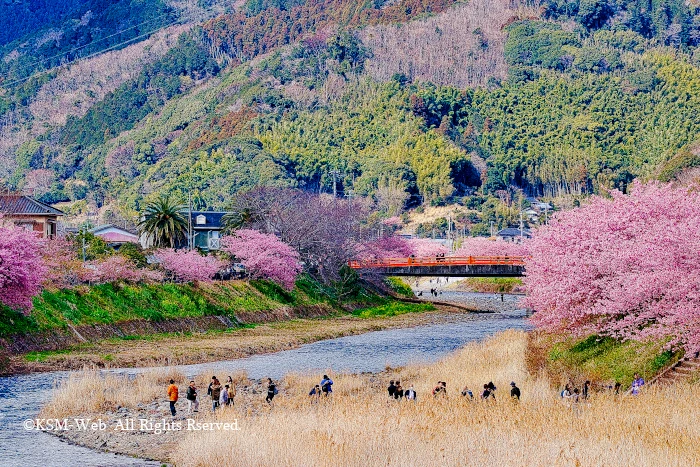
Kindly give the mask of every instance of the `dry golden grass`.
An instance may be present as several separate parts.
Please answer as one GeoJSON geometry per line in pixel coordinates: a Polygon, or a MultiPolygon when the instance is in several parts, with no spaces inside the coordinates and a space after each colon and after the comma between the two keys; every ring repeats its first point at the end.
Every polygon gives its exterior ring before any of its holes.
{"type": "Polygon", "coordinates": [[[700,426],[694,422],[700,413],[700,387],[681,384],[670,388],[651,388],[638,397],[618,398],[603,393],[574,409],[561,403],[546,378],[528,374],[525,366],[526,337],[525,333],[510,331],[482,343],[476,343],[433,365],[407,367],[385,375],[381,382],[365,375],[336,375],[333,398],[312,405],[307,395],[309,388],[318,381],[316,377],[292,375],[285,379],[286,394],[278,396],[273,407],[266,410],[251,410],[244,405],[218,415],[220,421],[237,418],[241,431],[190,433],[179,442],[172,458],[178,466],[240,465],[245,466],[449,466],[453,465],[604,466],[657,465],[679,466],[700,465],[700,426]],[[384,388],[388,378],[401,379],[404,388],[414,383],[419,399],[417,403],[389,401],[384,388]],[[480,385],[492,380],[498,388],[496,402],[467,401],[457,394],[465,383],[476,393],[480,385]],[[524,394],[521,403],[511,401],[506,392],[512,379],[518,382],[524,394]],[[448,381],[448,397],[435,399],[429,393],[438,380],[448,381]]]}
{"type": "MultiPolygon", "coordinates": [[[[134,455],[171,460],[178,466],[452,466],[463,465],[534,466],[683,466],[700,465],[700,425],[694,423],[700,413],[700,386],[682,383],[671,387],[648,387],[639,397],[619,397],[609,394],[594,394],[589,402],[572,407],[561,402],[546,376],[529,374],[526,367],[527,339],[525,332],[507,331],[480,343],[473,343],[435,364],[389,369],[380,375],[331,375],[335,382],[333,395],[314,404],[307,394],[320,375],[288,375],[279,386],[281,390],[271,407],[266,404],[259,384],[249,381],[244,373],[233,375],[238,389],[235,407],[223,409],[212,415],[206,410],[198,414],[199,421],[237,421],[241,431],[186,432],[163,436],[130,433],[112,449],[134,455]],[[404,388],[414,385],[418,395],[418,402],[388,400],[385,390],[389,379],[400,379],[404,388]],[[496,401],[469,401],[458,394],[465,384],[476,394],[487,381],[493,381],[498,388],[496,401]],[[435,398],[430,394],[437,381],[448,382],[448,397],[435,398]],[[520,403],[508,398],[510,380],[516,381],[523,393],[520,403]]],[[[182,392],[186,382],[181,374],[166,369],[131,378],[88,372],[65,380],[41,415],[58,418],[101,414],[122,407],[133,408],[164,400],[168,379],[177,379],[182,392]]],[[[77,432],[71,441],[94,446],[96,442],[77,432]]],[[[201,393],[211,375],[207,374],[196,378],[201,393]]]]}
{"type": "Polygon", "coordinates": [[[101,375],[98,371],[92,370],[72,374],[53,389],[53,396],[50,402],[42,408],[42,416],[49,418],[59,418],[90,414],[99,414],[115,410],[119,407],[135,408],[140,404],[149,403],[163,398],[164,393],[170,379],[175,380],[180,387],[184,387],[185,379],[184,375],[172,369],[165,368],[161,370],[155,370],[131,377],[125,375],[113,374],[101,375]]]}

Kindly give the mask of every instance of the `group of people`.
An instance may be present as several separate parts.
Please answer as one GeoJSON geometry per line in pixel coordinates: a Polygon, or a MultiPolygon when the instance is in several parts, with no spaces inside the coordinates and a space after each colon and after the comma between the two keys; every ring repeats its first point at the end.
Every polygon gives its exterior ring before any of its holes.
{"type": "MultiPolygon", "coordinates": [[[[574,405],[582,401],[588,400],[590,392],[591,382],[590,380],[586,380],[581,388],[575,387],[572,388],[572,384],[566,384],[560,393],[561,399],[565,402],[574,405]]],[[[628,394],[634,395],[638,395],[645,384],[645,380],[637,373],[635,373],[633,381],[628,394]]],[[[606,387],[616,395],[620,394],[622,387],[621,382],[616,382],[610,385],[606,387]]]]}
{"type": "Polygon", "coordinates": [[[583,385],[582,390],[576,387],[572,389],[570,384],[566,384],[563,390],[561,391],[560,396],[565,402],[571,402],[575,404],[583,400],[587,400],[589,396],[590,384],[591,384],[589,380],[586,380],[583,385]]]}
{"type": "Polygon", "coordinates": [[[333,383],[332,379],[327,376],[329,375],[323,375],[323,377],[319,384],[317,384],[309,391],[309,396],[313,402],[317,402],[320,398],[322,394],[326,397],[332,394],[332,387],[333,383]]]}
{"type": "MultiPolygon", "coordinates": [[[[211,399],[212,411],[224,406],[233,406],[236,393],[235,385],[231,376],[228,376],[223,386],[215,375],[213,376],[206,393],[211,399]]],[[[570,384],[566,384],[560,395],[562,399],[575,405],[582,400],[588,400],[591,382],[587,379],[580,390],[578,387],[572,388],[570,384]]],[[[412,384],[407,390],[403,388],[399,380],[390,380],[387,390],[390,399],[416,401],[418,396],[412,384]]],[[[317,402],[322,395],[326,397],[332,394],[333,381],[329,376],[324,374],[319,384],[314,385],[308,394],[313,402],[317,402]]],[[[198,412],[199,406],[198,392],[195,381],[190,381],[186,395],[188,403],[188,413],[198,412]]],[[[172,416],[176,415],[175,404],[178,400],[178,387],[171,378],[167,391],[172,416]]],[[[482,400],[496,399],[496,387],[492,381],[483,385],[483,390],[478,397],[482,400]]],[[[269,405],[278,393],[278,388],[271,378],[267,378],[267,394],[265,400],[269,405]]],[[[447,397],[447,383],[439,380],[431,392],[434,397],[447,397]]],[[[645,383],[639,374],[635,374],[630,392],[633,396],[639,394],[640,390],[645,383]]],[[[521,391],[515,382],[511,382],[510,398],[520,401],[521,391]]],[[[474,400],[474,393],[466,385],[460,393],[470,400],[474,400]]],[[[620,386],[616,385],[616,394],[620,386]]]]}
{"type": "MultiPolygon", "coordinates": [[[[234,399],[236,394],[235,385],[231,376],[228,376],[224,385],[222,385],[216,376],[212,376],[212,379],[208,387],[207,394],[211,399],[212,405],[212,411],[215,411],[218,407],[230,406],[234,406],[234,399]]],[[[191,388],[195,382],[191,381],[190,386],[191,388]]]]}
{"type": "MultiPolygon", "coordinates": [[[[212,405],[212,411],[216,411],[217,408],[225,406],[233,406],[236,393],[235,385],[231,376],[228,376],[223,386],[216,376],[213,376],[207,390],[207,396],[210,397],[212,405]]],[[[187,389],[186,398],[188,405],[188,414],[199,411],[199,396],[195,381],[191,380],[187,389]]],[[[175,404],[178,400],[178,387],[174,384],[174,380],[170,379],[170,385],[167,391],[170,404],[170,409],[172,416],[176,416],[176,411],[175,404]]]]}
{"type": "Polygon", "coordinates": [[[387,390],[390,399],[400,400],[404,398],[407,400],[414,401],[416,400],[416,392],[412,384],[408,389],[404,390],[399,380],[391,380],[387,390]]]}
{"type": "MultiPolygon", "coordinates": [[[[390,399],[396,399],[398,400],[403,398],[414,401],[418,398],[413,385],[404,391],[399,380],[391,380],[387,389],[390,399]]],[[[484,384],[484,389],[480,396],[482,400],[495,399],[495,395],[496,387],[493,382],[484,384]]],[[[432,390],[433,397],[447,397],[447,383],[444,381],[438,381],[436,385],[432,390]]],[[[511,388],[510,397],[516,400],[520,400],[521,392],[515,382],[510,382],[511,388]]],[[[474,394],[467,385],[461,390],[461,395],[471,400],[474,400],[474,394]]]]}

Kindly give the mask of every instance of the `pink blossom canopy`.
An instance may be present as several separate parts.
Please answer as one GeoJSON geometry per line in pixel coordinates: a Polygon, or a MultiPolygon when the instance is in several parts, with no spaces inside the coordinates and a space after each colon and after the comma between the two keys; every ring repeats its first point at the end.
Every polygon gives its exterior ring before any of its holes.
{"type": "Polygon", "coordinates": [[[288,289],[293,289],[296,277],[303,270],[299,260],[299,254],[290,246],[278,239],[275,235],[262,233],[256,230],[246,229],[236,230],[234,235],[222,238],[222,250],[227,252],[236,257],[246,268],[252,277],[269,279],[279,283],[288,289]]]}
{"type": "Polygon", "coordinates": [[[41,242],[36,233],[8,224],[2,224],[0,228],[0,302],[10,308],[27,312],[32,308],[32,297],[40,291],[42,282],[46,273],[46,268],[41,258],[39,250],[41,242]]]}
{"type": "Polygon", "coordinates": [[[216,273],[224,267],[224,263],[213,256],[203,256],[195,250],[189,251],[164,248],[156,251],[155,254],[164,270],[169,273],[177,280],[183,282],[208,281],[212,279],[216,273]]]}
{"type": "Polygon", "coordinates": [[[636,182],[629,196],[615,191],[610,198],[594,197],[585,206],[556,214],[549,225],[537,230],[529,245],[533,256],[527,264],[526,286],[528,293],[526,305],[536,310],[533,321],[540,326],[552,330],[562,330],[579,335],[592,332],[624,339],[644,340],[651,338],[667,341],[671,347],[683,346],[689,352],[700,351],[700,193],[696,190],[653,183],[645,185],[636,182]]]}

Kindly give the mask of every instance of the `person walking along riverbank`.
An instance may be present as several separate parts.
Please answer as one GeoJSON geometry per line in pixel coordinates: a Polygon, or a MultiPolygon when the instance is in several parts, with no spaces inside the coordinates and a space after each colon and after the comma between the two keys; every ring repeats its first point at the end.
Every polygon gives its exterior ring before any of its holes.
{"type": "Polygon", "coordinates": [[[521,396],[521,392],[519,388],[517,386],[515,382],[510,382],[511,388],[511,398],[519,401],[521,396]]]}
{"type": "Polygon", "coordinates": [[[193,412],[198,412],[199,404],[197,391],[194,379],[189,384],[186,394],[186,398],[188,403],[188,414],[191,414],[193,412]]]}
{"type": "Polygon", "coordinates": [[[321,379],[320,385],[321,389],[325,396],[329,396],[332,392],[332,388],[333,382],[328,376],[329,375],[324,375],[322,381],[321,379]]]}
{"type": "Polygon", "coordinates": [[[210,394],[212,402],[212,412],[216,411],[216,410],[220,405],[220,399],[222,387],[219,381],[216,377],[213,377],[213,380],[210,386],[210,394]]]}
{"type": "Polygon", "coordinates": [[[178,388],[173,379],[169,381],[170,384],[167,390],[167,392],[169,399],[169,403],[171,414],[174,417],[176,414],[176,410],[175,405],[178,399],[178,388]]]}
{"type": "Polygon", "coordinates": [[[228,388],[228,400],[227,405],[231,405],[231,406],[235,405],[234,399],[236,395],[236,389],[235,384],[231,376],[227,376],[226,384],[228,388]]]}
{"type": "Polygon", "coordinates": [[[277,395],[278,391],[278,390],[275,384],[270,377],[269,379],[268,377],[267,395],[265,401],[270,405],[275,395],[277,395]]]}

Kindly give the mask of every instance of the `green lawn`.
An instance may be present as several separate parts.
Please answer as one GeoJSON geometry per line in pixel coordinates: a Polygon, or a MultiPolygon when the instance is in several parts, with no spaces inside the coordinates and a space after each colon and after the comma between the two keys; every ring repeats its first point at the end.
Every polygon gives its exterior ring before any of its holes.
{"type": "Polygon", "coordinates": [[[300,307],[323,304],[331,310],[344,311],[341,305],[348,304],[365,307],[384,303],[384,299],[363,289],[339,300],[331,291],[307,277],[301,277],[293,291],[288,291],[269,281],[231,281],[195,285],[189,284],[144,284],[136,285],[119,283],[84,286],[62,290],[45,290],[34,299],[34,307],[28,317],[0,306],[0,337],[29,334],[46,331],[65,330],[70,326],[110,324],[135,319],[158,321],[175,318],[193,318],[211,315],[224,315],[235,321],[237,312],[264,312],[286,307],[300,307]]]}

